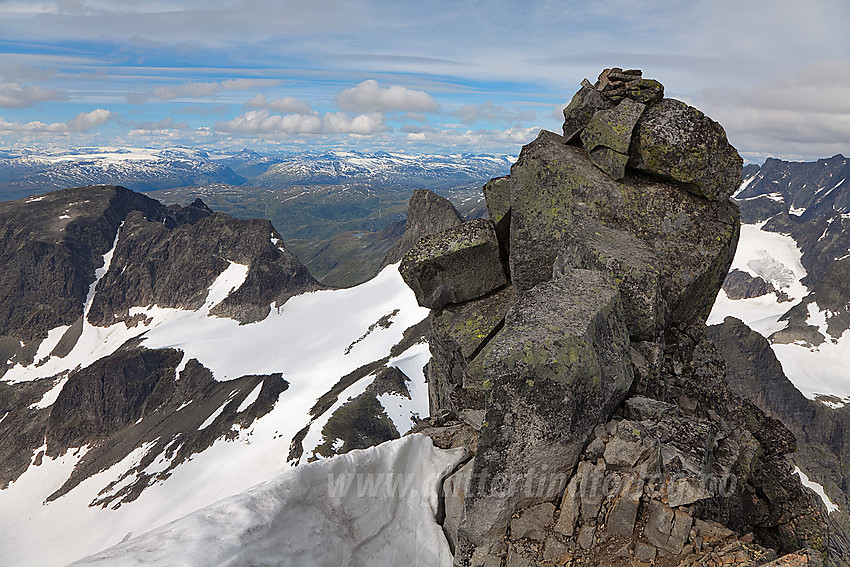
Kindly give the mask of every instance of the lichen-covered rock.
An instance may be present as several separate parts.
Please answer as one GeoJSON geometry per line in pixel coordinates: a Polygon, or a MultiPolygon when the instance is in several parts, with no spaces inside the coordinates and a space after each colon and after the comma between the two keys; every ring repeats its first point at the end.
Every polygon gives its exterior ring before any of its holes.
{"type": "Polygon", "coordinates": [[[463,218],[451,202],[447,199],[425,188],[415,190],[409,201],[405,230],[398,242],[388,251],[383,261],[384,265],[399,262],[407,252],[423,237],[459,226],[463,223],[463,218]]]}
{"type": "Polygon", "coordinates": [[[454,398],[463,393],[455,391],[462,386],[463,376],[468,364],[486,342],[501,326],[508,310],[515,300],[515,294],[511,286],[483,297],[459,304],[449,304],[442,309],[433,311],[430,316],[430,329],[428,336],[433,355],[429,372],[429,391],[431,403],[431,413],[435,414],[442,409],[449,410],[460,415],[463,409],[454,398]]]}
{"type": "Polygon", "coordinates": [[[698,110],[676,99],[666,99],[647,109],[637,124],[632,142],[630,166],[648,173],[681,182],[688,190],[712,200],[725,200],[740,186],[743,162],[734,147],[729,144],[723,127],[698,110]]]}
{"type": "Polygon", "coordinates": [[[566,474],[576,463],[593,428],[606,420],[625,395],[632,381],[631,368],[627,361],[628,337],[622,318],[619,293],[611,278],[599,272],[574,270],[521,296],[509,312],[503,328],[484,348],[467,370],[463,385],[487,391],[487,405],[476,458],[474,475],[487,474],[493,480],[485,486],[471,486],[460,533],[475,544],[502,537],[512,514],[523,506],[552,500],[566,486],[566,474]],[[528,482],[534,485],[530,490],[523,488],[528,482]]]}
{"type": "Polygon", "coordinates": [[[510,178],[505,176],[489,180],[483,188],[489,218],[494,222],[496,234],[499,244],[503,264],[507,269],[509,260],[511,204],[510,178]]]}
{"type": "Polygon", "coordinates": [[[643,241],[657,257],[662,294],[669,310],[668,324],[706,319],[731,262],[739,232],[738,209],[729,200],[709,201],[684,190],[681,184],[630,174],[618,182],[595,167],[583,149],[564,144],[561,136],[544,131],[531,143],[524,147],[511,173],[511,196],[510,271],[513,284],[519,293],[551,278],[554,263],[573,226],[583,222],[589,226],[604,225],[624,231],[643,241]]]}
{"type": "Polygon", "coordinates": [[[632,133],[635,125],[647,106],[625,97],[617,106],[608,110],[601,110],[596,112],[581,134],[582,145],[590,154],[591,161],[610,176],[615,179],[621,179],[625,174],[625,168],[629,158],[628,154],[631,143],[632,133]]]}
{"type": "Polygon", "coordinates": [[[506,284],[507,280],[500,258],[499,248],[492,221],[485,219],[477,219],[445,231],[422,238],[403,258],[400,267],[400,272],[405,281],[413,290],[420,305],[430,308],[438,308],[451,303],[459,303],[480,297],[506,284]]]}
{"type": "Polygon", "coordinates": [[[577,222],[570,229],[568,236],[564,240],[563,250],[556,260],[553,268],[555,276],[570,268],[582,268],[599,270],[608,273],[619,286],[623,303],[624,317],[632,341],[655,340],[665,323],[665,303],[662,298],[661,285],[662,276],[657,256],[646,242],[626,231],[614,229],[598,224],[577,222]]]}
{"type": "Polygon", "coordinates": [[[582,85],[581,89],[574,95],[567,107],[563,110],[564,118],[563,130],[564,140],[568,143],[573,142],[590,121],[596,111],[609,109],[617,104],[609,98],[604,96],[588,82],[582,85]]]}
{"type": "Polygon", "coordinates": [[[614,179],[618,180],[624,178],[626,168],[629,158],[628,154],[623,154],[604,146],[599,146],[590,152],[589,156],[591,161],[601,170],[614,179]]]}
{"type": "Polygon", "coordinates": [[[627,98],[621,101],[616,107],[606,110],[600,110],[595,113],[581,134],[582,146],[589,152],[600,146],[609,148],[621,154],[628,154],[631,143],[632,133],[634,128],[647,106],[627,98]]]}
{"type": "Polygon", "coordinates": [[[627,85],[626,90],[626,96],[634,101],[642,103],[646,105],[652,105],[662,101],[664,94],[664,86],[659,82],[652,79],[640,79],[627,85]]]}
{"type": "Polygon", "coordinates": [[[498,226],[509,212],[511,206],[510,183],[508,175],[506,176],[492,179],[485,184],[482,189],[485,199],[489,218],[498,226]]]}

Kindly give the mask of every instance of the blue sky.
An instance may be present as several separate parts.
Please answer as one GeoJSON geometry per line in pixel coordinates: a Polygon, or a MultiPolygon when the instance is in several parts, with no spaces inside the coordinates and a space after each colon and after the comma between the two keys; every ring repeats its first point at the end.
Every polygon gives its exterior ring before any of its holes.
{"type": "Polygon", "coordinates": [[[179,144],[216,148],[250,147],[286,150],[329,148],[418,152],[516,152],[542,128],[559,131],[561,110],[585,77],[593,81],[605,66],[633,67],[665,84],[667,95],[693,104],[724,125],[731,141],[747,160],[758,162],[769,156],[804,160],[850,152],[850,5],[846,0],[717,0],[702,2],[670,0],[408,2],[404,1],[158,0],[132,3],[107,0],[0,0],[0,147],[85,145],[164,146],[179,144]]]}

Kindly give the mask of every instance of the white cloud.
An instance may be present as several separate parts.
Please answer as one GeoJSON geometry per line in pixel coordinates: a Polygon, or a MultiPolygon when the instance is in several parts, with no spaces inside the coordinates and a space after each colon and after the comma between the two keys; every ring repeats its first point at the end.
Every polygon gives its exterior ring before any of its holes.
{"type": "Polygon", "coordinates": [[[745,88],[710,89],[696,95],[693,104],[724,126],[731,143],[748,156],[771,156],[789,159],[811,159],[847,151],[847,142],[850,138],[850,71],[850,63],[823,62],[792,70],[745,88]]]}
{"type": "Polygon", "coordinates": [[[353,117],[340,112],[321,115],[317,113],[276,115],[270,113],[265,109],[248,111],[230,120],[220,122],[214,127],[217,131],[250,135],[293,135],[316,134],[336,134],[345,133],[366,135],[386,131],[387,127],[382,115],[373,113],[357,115],[353,117]]]}
{"type": "Polygon", "coordinates": [[[341,109],[352,112],[435,112],[440,109],[433,97],[424,91],[411,89],[398,85],[394,85],[387,87],[381,87],[376,80],[370,79],[360,83],[354,87],[345,90],[338,94],[335,99],[341,109]]]}
{"type": "Polygon", "coordinates": [[[81,113],[66,123],[70,130],[76,132],[86,132],[97,126],[104,124],[115,116],[111,111],[104,109],[96,109],[86,113],[81,113]]]}
{"type": "Polygon", "coordinates": [[[245,108],[267,108],[276,112],[285,114],[289,113],[302,114],[308,114],[312,112],[311,106],[307,103],[290,96],[269,101],[265,94],[258,94],[244,104],[245,108]]]}
{"type": "Polygon", "coordinates": [[[25,134],[68,134],[74,132],[86,132],[97,126],[102,125],[114,117],[114,113],[104,109],[97,109],[90,112],[81,113],[64,123],[45,123],[40,121],[22,122],[9,122],[0,118],[0,134],[12,134],[16,133],[25,134]]]}
{"type": "Polygon", "coordinates": [[[216,96],[221,90],[249,90],[261,87],[278,85],[281,81],[274,79],[229,79],[224,81],[212,82],[192,82],[169,86],[155,87],[152,92],[152,97],[163,100],[174,100],[180,98],[202,98],[216,96]]]}
{"type": "Polygon", "coordinates": [[[503,130],[465,130],[449,128],[443,129],[423,129],[419,131],[408,131],[406,138],[410,142],[432,145],[439,147],[474,147],[478,149],[487,149],[502,148],[526,144],[532,141],[540,131],[539,127],[522,128],[517,126],[503,130]]]}
{"type": "Polygon", "coordinates": [[[470,104],[464,105],[451,113],[460,119],[464,124],[474,124],[479,122],[502,123],[508,123],[515,124],[536,119],[536,114],[532,111],[527,111],[516,109],[509,109],[503,106],[497,105],[490,101],[480,104],[470,104]]]}
{"type": "Polygon", "coordinates": [[[22,108],[30,106],[42,101],[57,100],[63,100],[68,98],[67,94],[51,89],[47,89],[36,86],[22,86],[17,83],[0,81],[0,107],[9,108],[22,108]]]}

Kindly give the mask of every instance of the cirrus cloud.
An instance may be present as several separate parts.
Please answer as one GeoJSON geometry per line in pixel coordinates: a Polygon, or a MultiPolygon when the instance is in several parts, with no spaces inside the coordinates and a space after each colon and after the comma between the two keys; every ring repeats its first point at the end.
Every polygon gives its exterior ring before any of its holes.
{"type": "Polygon", "coordinates": [[[411,89],[398,85],[394,85],[382,88],[374,78],[362,82],[354,87],[344,90],[335,97],[335,101],[342,110],[353,112],[375,112],[379,113],[390,112],[437,112],[439,108],[434,98],[424,91],[411,89]]]}
{"type": "Polygon", "coordinates": [[[175,85],[157,87],[152,90],[152,97],[167,101],[182,98],[201,98],[212,97],[224,90],[249,90],[260,87],[280,85],[281,81],[274,79],[251,79],[242,78],[213,82],[192,82],[175,85]]]}

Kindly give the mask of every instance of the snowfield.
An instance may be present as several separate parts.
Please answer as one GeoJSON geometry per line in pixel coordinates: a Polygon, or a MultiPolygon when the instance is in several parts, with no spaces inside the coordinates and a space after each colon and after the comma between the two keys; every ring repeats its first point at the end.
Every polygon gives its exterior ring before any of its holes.
{"type": "Polygon", "coordinates": [[[464,448],[447,451],[435,448],[427,436],[413,435],[364,450],[358,450],[326,460],[300,466],[242,493],[196,511],[185,517],[75,563],[73,567],[129,567],[140,565],[209,567],[216,566],[257,566],[286,565],[308,567],[351,565],[451,566],[452,558],[445,536],[436,521],[440,481],[459,464],[465,455],[464,448]]]}
{"type": "MultiPolygon", "coordinates": [[[[36,359],[41,365],[14,366],[2,380],[21,381],[56,375],[56,385],[38,402],[38,408],[50,407],[71,370],[91,364],[112,353],[129,339],[143,335],[142,345],[149,348],[177,348],[185,353],[182,364],[194,357],[213,372],[216,380],[227,381],[247,374],[282,374],[290,387],[281,394],[274,408],[244,429],[237,425],[231,430],[232,439],[220,438],[207,449],[173,469],[169,477],[146,488],[136,500],[102,508],[89,506],[110,483],[120,481],[107,492],[114,494],[136,476],[122,478],[152,447],[141,446],[119,463],[88,478],[70,492],[49,503],[46,498],[63,485],[88,448],[72,449],[55,460],[33,453],[31,467],[0,494],[0,565],[58,567],[164,525],[226,497],[240,494],[258,484],[277,479],[264,488],[258,488],[244,502],[237,497],[218,511],[186,521],[187,525],[211,525],[215,518],[227,514],[244,533],[262,539],[260,518],[275,516],[283,523],[267,526],[269,542],[282,538],[281,527],[289,517],[294,541],[302,542],[305,550],[319,543],[309,540],[300,526],[313,526],[325,539],[325,553],[351,553],[354,559],[375,552],[380,560],[370,564],[392,564],[395,560],[380,553],[395,553],[413,566],[446,564],[447,551],[432,540],[439,529],[428,512],[433,529],[422,528],[427,507],[435,505],[423,495],[387,504],[388,518],[380,519],[379,509],[363,516],[363,523],[382,522],[390,526],[380,533],[367,533],[358,523],[364,506],[339,502],[320,506],[308,514],[309,503],[321,490],[327,492],[327,474],[354,468],[367,474],[411,470],[420,476],[415,484],[419,490],[434,483],[460,456],[442,456],[439,451],[407,438],[374,452],[362,452],[365,465],[350,455],[332,465],[320,463],[307,467],[307,459],[322,440],[321,430],[332,411],[313,422],[309,410],[343,376],[364,365],[388,356],[406,329],[428,316],[392,264],[370,281],[349,289],[318,291],[293,297],[260,322],[240,326],[236,320],[212,316],[208,312],[244,281],[245,267],[232,262],[210,287],[205,306],[197,311],[137,306],[133,311],[149,318],[134,328],[122,323],[96,328],[86,321],[79,342],[66,357],[50,356],[65,328],[54,329],[36,359]],[[298,431],[310,423],[300,463],[293,477],[283,474],[293,469],[287,461],[291,441],[298,431]],[[348,543],[329,543],[341,535],[330,528],[335,514],[350,514],[348,543]],[[391,539],[405,547],[376,551],[391,539]],[[373,324],[391,313],[389,327],[373,324]],[[424,529],[417,543],[412,530],[424,529]]],[[[401,434],[413,425],[412,418],[428,416],[427,384],[422,369],[430,357],[427,343],[416,344],[389,360],[411,379],[407,384],[412,399],[386,393],[378,399],[401,434]]],[[[220,526],[208,541],[189,542],[172,529],[154,538],[190,557],[193,549],[209,547],[210,561],[224,561],[211,542],[220,542],[222,554],[236,545],[236,537],[227,540],[220,526]]],[[[339,396],[335,408],[360,393],[374,380],[374,374],[357,381],[339,396]]],[[[303,560],[290,555],[293,565],[341,564],[330,555],[324,559],[306,554],[303,560]]],[[[171,462],[162,453],[144,472],[164,471],[171,462]]],[[[86,303],[87,312],[98,285],[93,283],[86,303]]],[[[158,565],[197,565],[196,562],[154,563],[158,565]]],[[[243,403],[246,406],[259,394],[258,388],[243,403]]],[[[97,280],[107,271],[111,250],[97,280]]],[[[135,564],[121,558],[114,565],[135,564]]]]}
{"type": "MultiPolygon", "coordinates": [[[[740,240],[731,269],[739,269],[755,276],[760,276],[788,295],[789,301],[780,302],[775,294],[739,300],[730,300],[724,290],[720,291],[707,322],[710,325],[722,323],[727,316],[736,317],[767,338],[788,325],[780,318],[809,294],[809,289],[799,281],[807,274],[800,261],[802,254],[796,243],[790,236],[764,231],[761,224],[742,225],[740,240]]],[[[826,332],[829,313],[820,310],[816,303],[809,303],[806,323],[817,327],[827,340],[818,347],[800,343],[772,344],[773,350],[787,377],[807,398],[814,399],[819,395],[829,395],[850,400],[850,368],[847,363],[850,358],[850,329],[840,337],[834,339],[826,332]]]]}

